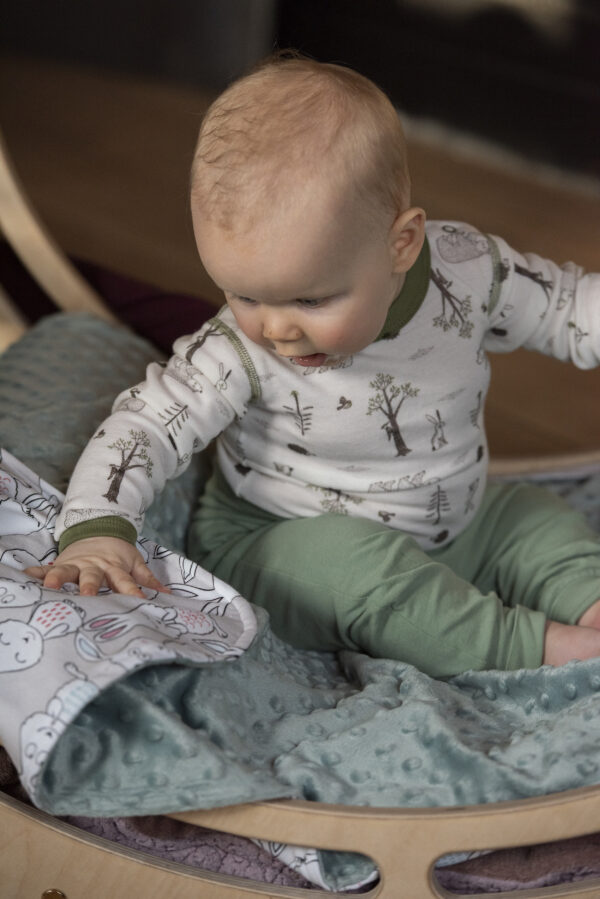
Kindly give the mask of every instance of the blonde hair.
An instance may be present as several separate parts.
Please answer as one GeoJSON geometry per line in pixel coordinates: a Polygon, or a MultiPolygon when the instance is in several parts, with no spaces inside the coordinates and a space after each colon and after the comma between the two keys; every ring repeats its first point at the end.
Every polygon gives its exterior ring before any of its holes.
{"type": "Polygon", "coordinates": [[[199,206],[202,217],[228,230],[247,227],[271,208],[274,212],[293,202],[294,191],[309,184],[326,184],[345,193],[354,190],[377,217],[384,211],[396,214],[409,205],[410,187],[405,141],[399,116],[388,98],[374,83],[351,69],[287,54],[268,60],[251,73],[235,82],[211,104],[202,122],[192,168],[192,201],[199,206]]]}

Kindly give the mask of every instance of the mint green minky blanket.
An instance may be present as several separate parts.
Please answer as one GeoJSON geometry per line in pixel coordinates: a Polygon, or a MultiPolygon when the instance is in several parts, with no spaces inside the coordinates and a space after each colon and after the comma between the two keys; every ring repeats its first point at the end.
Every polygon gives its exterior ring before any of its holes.
{"type": "MultiPolygon", "coordinates": [[[[272,635],[265,615],[257,609],[259,632],[251,646],[238,659],[197,667],[175,664],[149,666],[116,682],[94,699],[65,731],[46,766],[34,801],[53,814],[104,816],[160,813],[278,797],[299,797],[317,801],[376,806],[450,806],[528,797],[600,783],[600,660],[532,671],[468,673],[445,682],[433,680],[410,666],[345,651],[338,656],[297,651],[272,635]]],[[[23,342],[0,358],[0,431],[5,447],[57,487],[64,487],[72,462],[118,390],[137,379],[154,350],[130,334],[90,320],[56,315],[28,334],[23,342]],[[16,387],[20,405],[15,411],[15,393],[6,386],[16,387]]],[[[192,490],[201,488],[203,459],[165,492],[152,510],[149,535],[181,550],[192,490]]],[[[581,507],[600,530],[600,476],[593,475],[551,485],[581,507]]],[[[335,889],[354,882],[366,873],[367,860],[336,853],[323,855],[324,878],[335,889]]]]}

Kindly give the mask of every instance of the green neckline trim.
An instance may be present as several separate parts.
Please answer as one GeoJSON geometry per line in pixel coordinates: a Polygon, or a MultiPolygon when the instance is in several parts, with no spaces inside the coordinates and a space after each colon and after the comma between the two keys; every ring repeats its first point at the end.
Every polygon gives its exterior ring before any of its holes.
{"type": "Polygon", "coordinates": [[[390,307],[383,327],[376,340],[391,339],[397,336],[401,330],[413,317],[421,306],[427,292],[430,280],[431,260],[431,254],[428,240],[426,236],[423,245],[416,261],[407,273],[402,289],[390,307]]]}
{"type": "Polygon", "coordinates": [[[253,364],[252,359],[245,346],[235,332],[224,322],[217,316],[211,320],[222,332],[230,341],[237,353],[250,383],[251,391],[251,397],[254,401],[261,396],[261,388],[260,379],[253,364]]]}

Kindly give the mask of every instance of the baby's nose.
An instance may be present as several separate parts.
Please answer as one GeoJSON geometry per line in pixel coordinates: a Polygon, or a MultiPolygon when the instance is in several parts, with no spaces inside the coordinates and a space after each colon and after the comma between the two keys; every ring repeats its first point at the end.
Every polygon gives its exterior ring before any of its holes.
{"type": "Polygon", "coordinates": [[[265,318],[263,324],[263,335],[269,340],[275,341],[286,340],[298,340],[302,335],[302,331],[287,315],[278,313],[269,313],[265,318]]]}

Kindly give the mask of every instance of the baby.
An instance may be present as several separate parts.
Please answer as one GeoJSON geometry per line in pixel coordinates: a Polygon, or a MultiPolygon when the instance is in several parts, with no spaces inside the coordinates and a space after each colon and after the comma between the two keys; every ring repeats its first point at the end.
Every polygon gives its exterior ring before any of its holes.
{"type": "Polygon", "coordinates": [[[53,566],[28,570],[51,587],[78,580],[82,595],[94,595],[103,583],[124,594],[142,595],[140,586],[161,589],[134,546],[146,509],[167,481],[185,470],[192,455],[216,439],[216,465],[193,521],[190,537],[197,561],[269,612],[274,632],[299,647],[332,651],[347,648],[411,663],[437,678],[471,669],[536,667],[600,655],[600,542],[581,517],[552,494],[531,486],[488,484],[483,410],[489,379],[488,352],[506,352],[523,345],[588,368],[600,363],[600,276],[513,251],[504,241],[457,222],[426,222],[425,211],[411,204],[405,143],[398,115],[387,97],[369,80],[346,68],[295,58],[271,60],[227,89],[210,108],[202,124],[192,170],[191,207],[197,248],[207,271],[224,293],[226,305],[196,333],[177,340],[169,363],[150,365],[145,382],[122,394],[78,462],[56,530],[61,552],[53,566]]]}

